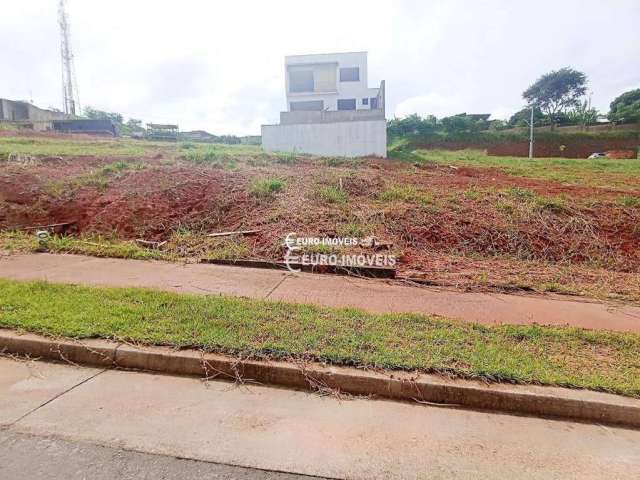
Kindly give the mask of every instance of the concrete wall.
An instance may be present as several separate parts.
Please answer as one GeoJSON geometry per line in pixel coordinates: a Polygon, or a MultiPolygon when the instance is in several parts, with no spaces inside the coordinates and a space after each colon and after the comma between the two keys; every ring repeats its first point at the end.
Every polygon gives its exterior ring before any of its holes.
{"type": "Polygon", "coordinates": [[[375,110],[337,111],[304,111],[280,112],[280,124],[286,124],[309,123],[321,123],[338,122],[368,120],[384,120],[384,114],[382,109],[375,110]]]}
{"type": "Polygon", "coordinates": [[[14,101],[6,99],[0,99],[0,120],[15,121],[23,121],[44,122],[52,120],[61,119],[65,119],[65,114],[61,112],[56,112],[49,110],[39,108],[27,102],[19,101],[14,101]]]}
{"type": "Polygon", "coordinates": [[[386,157],[386,123],[384,119],[351,121],[327,123],[286,124],[280,125],[262,125],[262,146],[267,151],[294,152],[326,156],[354,157],[367,156],[386,157]]]}

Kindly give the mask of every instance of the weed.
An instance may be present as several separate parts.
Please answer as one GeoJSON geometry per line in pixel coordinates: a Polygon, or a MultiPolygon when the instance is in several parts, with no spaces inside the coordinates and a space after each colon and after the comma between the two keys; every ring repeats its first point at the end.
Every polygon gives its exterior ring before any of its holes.
{"type": "Polygon", "coordinates": [[[433,203],[433,200],[431,196],[419,190],[412,186],[394,186],[385,190],[377,195],[378,200],[385,202],[399,201],[412,202],[416,202],[425,205],[433,203]]]}
{"type": "Polygon", "coordinates": [[[324,186],[317,189],[316,194],[319,199],[327,203],[331,203],[338,204],[346,203],[348,199],[348,194],[343,190],[337,187],[333,186],[324,186]]]}
{"type": "Polygon", "coordinates": [[[285,188],[285,182],[279,178],[271,177],[269,178],[257,178],[252,181],[249,190],[252,195],[257,198],[271,198],[281,191],[285,188]]]}
{"type": "Polygon", "coordinates": [[[100,173],[106,175],[119,172],[130,168],[131,164],[123,160],[121,160],[116,162],[112,163],[101,168],[100,173]]]}
{"type": "Polygon", "coordinates": [[[531,199],[536,195],[532,191],[519,187],[511,187],[505,190],[507,194],[513,197],[522,200],[526,200],[531,199]]]}
{"type": "Polygon", "coordinates": [[[336,232],[337,236],[342,237],[350,237],[361,238],[367,235],[369,227],[360,223],[352,222],[347,223],[336,226],[336,232]]]}
{"type": "Polygon", "coordinates": [[[507,214],[511,214],[514,213],[515,209],[513,204],[511,203],[500,200],[498,200],[495,205],[496,209],[507,214]]]}
{"type": "Polygon", "coordinates": [[[551,211],[559,213],[567,210],[567,206],[563,200],[558,198],[552,198],[539,196],[535,198],[535,205],[538,209],[542,210],[551,211]]]}
{"type": "Polygon", "coordinates": [[[188,150],[197,148],[197,147],[194,142],[190,141],[184,141],[179,144],[179,148],[182,150],[188,150]]]}
{"type": "Polygon", "coordinates": [[[640,205],[640,197],[638,196],[626,195],[625,196],[619,197],[617,201],[619,204],[625,207],[639,207],[640,205]]]}
{"type": "Polygon", "coordinates": [[[205,258],[222,260],[235,259],[246,257],[250,251],[246,243],[233,241],[232,239],[226,239],[218,242],[212,246],[208,246],[208,250],[204,255],[205,258]]]}
{"type": "Polygon", "coordinates": [[[472,200],[477,200],[482,196],[482,192],[473,189],[469,189],[464,192],[465,199],[466,198],[472,200]]]}
{"type": "Polygon", "coordinates": [[[279,154],[275,157],[277,162],[277,163],[291,165],[295,164],[297,162],[297,158],[295,152],[288,152],[279,154]]]}

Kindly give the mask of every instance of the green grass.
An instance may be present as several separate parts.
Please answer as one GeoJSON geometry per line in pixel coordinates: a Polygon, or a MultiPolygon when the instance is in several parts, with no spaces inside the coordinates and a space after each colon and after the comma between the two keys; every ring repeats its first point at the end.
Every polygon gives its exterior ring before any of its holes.
{"type": "Polygon", "coordinates": [[[228,152],[216,149],[212,147],[208,149],[197,149],[194,147],[185,151],[187,152],[183,154],[181,158],[198,165],[206,165],[219,168],[224,168],[233,169],[237,168],[237,160],[231,155],[228,152]]]}
{"type": "Polygon", "coordinates": [[[144,142],[125,139],[103,139],[99,140],[93,139],[59,138],[37,137],[0,137],[0,157],[5,157],[12,153],[49,156],[78,156],[82,155],[105,156],[132,156],[143,155],[149,147],[158,146],[151,142],[144,142]]]}
{"type": "Polygon", "coordinates": [[[625,195],[617,199],[619,204],[625,207],[633,208],[636,207],[640,207],[640,196],[625,195]]]}
{"type": "Polygon", "coordinates": [[[314,358],[336,364],[438,372],[490,380],[580,387],[640,396],[640,335],[590,331],[572,328],[529,326],[483,326],[461,323],[415,314],[370,314],[354,309],[339,309],[219,296],[194,296],[131,288],[96,288],[38,282],[20,282],[0,279],[0,326],[50,335],[78,338],[97,337],[153,344],[200,348],[209,351],[273,358],[314,358]]]}
{"type": "Polygon", "coordinates": [[[433,203],[433,199],[430,195],[419,190],[413,186],[393,186],[381,192],[377,195],[378,200],[386,202],[400,201],[409,202],[414,202],[424,204],[429,204],[433,203]]]}
{"type": "Polygon", "coordinates": [[[269,199],[274,197],[278,193],[284,190],[286,185],[284,181],[278,178],[272,177],[267,178],[257,178],[252,181],[249,188],[250,194],[257,198],[269,199]]]}
{"type": "Polygon", "coordinates": [[[318,188],[317,188],[315,193],[317,198],[318,198],[323,202],[331,204],[345,204],[348,200],[348,194],[343,190],[337,187],[333,186],[323,186],[318,188]]]}
{"type": "Polygon", "coordinates": [[[628,159],[578,159],[556,158],[536,158],[532,160],[522,157],[507,157],[489,156],[478,150],[449,151],[441,150],[417,150],[413,152],[423,162],[435,163],[443,165],[468,166],[490,168],[497,168],[510,175],[570,183],[584,184],[594,186],[624,186],[631,183],[637,185],[637,180],[640,175],[640,160],[628,159]]]}
{"type": "Polygon", "coordinates": [[[350,222],[342,224],[336,226],[336,236],[345,238],[347,237],[362,238],[369,234],[371,227],[370,225],[363,224],[359,222],[350,222]]]}
{"type": "MultiPolygon", "coordinates": [[[[46,243],[46,251],[53,253],[67,253],[87,255],[99,257],[138,259],[170,259],[170,255],[160,251],[143,248],[134,242],[108,238],[100,235],[85,235],[78,237],[55,235],[46,243]]],[[[0,232],[0,250],[16,253],[26,253],[38,251],[39,246],[35,235],[22,231],[0,232]]]]}

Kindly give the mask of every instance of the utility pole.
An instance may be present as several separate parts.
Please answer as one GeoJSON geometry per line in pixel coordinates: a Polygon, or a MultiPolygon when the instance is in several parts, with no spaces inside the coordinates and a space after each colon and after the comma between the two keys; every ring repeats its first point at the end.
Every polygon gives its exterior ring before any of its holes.
{"type": "Polygon", "coordinates": [[[62,76],[63,98],[63,111],[67,114],[76,116],[76,108],[79,112],[79,102],[77,96],[77,83],[75,77],[75,71],[72,51],[70,41],[70,30],[64,0],[59,0],[58,21],[60,27],[61,41],[61,56],[62,76]]]}
{"type": "Polygon", "coordinates": [[[533,154],[534,132],[534,105],[531,106],[530,123],[529,121],[530,131],[529,152],[529,159],[533,159],[533,154]]]}

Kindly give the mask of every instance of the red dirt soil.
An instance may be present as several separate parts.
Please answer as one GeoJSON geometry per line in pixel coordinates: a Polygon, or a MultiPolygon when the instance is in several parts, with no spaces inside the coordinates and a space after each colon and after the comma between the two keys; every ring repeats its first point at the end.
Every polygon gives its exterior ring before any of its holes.
{"type": "Polygon", "coordinates": [[[370,226],[367,232],[393,242],[395,253],[401,253],[399,270],[440,283],[462,286],[477,285],[480,274],[488,284],[505,282],[519,284],[532,280],[597,285],[606,275],[611,289],[625,294],[640,287],[628,287],[629,282],[636,282],[640,264],[640,209],[619,206],[615,199],[630,192],[509,176],[496,169],[462,167],[457,169],[437,166],[414,167],[391,160],[365,160],[360,166],[330,167],[305,159],[289,166],[270,162],[255,166],[241,158],[237,171],[176,162],[149,156],[143,159],[146,168],[123,170],[110,176],[105,187],[75,181],[115,159],[88,157],[40,158],[38,166],[9,165],[0,170],[0,229],[75,221],[78,233],[114,234],[125,239],[167,240],[178,227],[197,232],[207,232],[259,228],[262,233],[248,240],[250,257],[281,260],[283,238],[291,231],[305,236],[335,235],[341,225],[355,223],[370,226]],[[546,197],[564,196],[570,199],[560,210],[524,208],[502,191],[516,186],[546,197]],[[434,198],[433,208],[410,202],[379,202],[376,195],[389,187],[411,185],[434,198]],[[286,190],[271,200],[259,200],[249,194],[249,183],[255,177],[278,176],[286,181],[286,190]],[[326,204],[314,193],[320,185],[337,185],[339,177],[349,197],[348,204],[326,204]],[[513,202],[514,212],[505,212],[495,206],[500,203],[513,202]],[[468,198],[464,193],[472,189],[484,192],[480,198],[468,198]],[[599,275],[592,265],[600,265],[599,275]]]}

